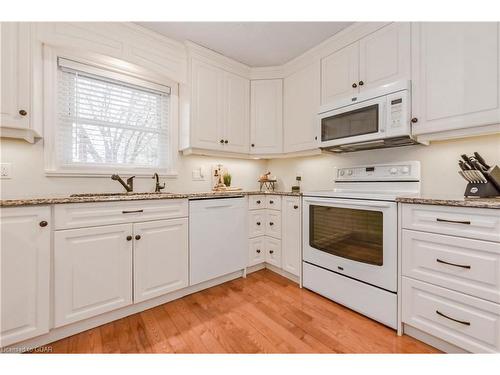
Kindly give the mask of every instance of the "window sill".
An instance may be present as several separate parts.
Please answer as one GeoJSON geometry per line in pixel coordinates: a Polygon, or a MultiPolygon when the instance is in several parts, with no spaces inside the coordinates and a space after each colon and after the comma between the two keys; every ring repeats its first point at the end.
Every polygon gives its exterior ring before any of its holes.
{"type": "Polygon", "coordinates": [[[117,173],[122,175],[125,177],[129,175],[133,175],[137,178],[151,178],[154,173],[158,173],[159,177],[165,178],[169,178],[173,179],[178,178],[178,171],[173,170],[166,172],[159,172],[154,170],[148,171],[126,170],[100,171],[72,170],[45,170],[46,177],[73,177],[71,178],[79,177],[102,178],[110,178],[111,175],[117,173]]]}

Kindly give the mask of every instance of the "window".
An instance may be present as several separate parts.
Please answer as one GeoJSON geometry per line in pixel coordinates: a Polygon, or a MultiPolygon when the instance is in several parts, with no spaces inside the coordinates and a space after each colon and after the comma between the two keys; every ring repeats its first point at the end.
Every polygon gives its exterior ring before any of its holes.
{"type": "Polygon", "coordinates": [[[155,83],[59,57],[57,61],[57,95],[54,140],[55,163],[60,170],[126,170],[135,171],[139,169],[146,170],[167,171],[172,153],[170,139],[170,87],[155,83]]]}

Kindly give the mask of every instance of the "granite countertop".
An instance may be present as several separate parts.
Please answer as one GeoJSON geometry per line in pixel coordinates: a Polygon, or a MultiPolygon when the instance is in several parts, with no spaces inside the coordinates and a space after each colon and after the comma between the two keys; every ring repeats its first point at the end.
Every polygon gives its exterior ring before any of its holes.
{"type": "Polygon", "coordinates": [[[500,209],[500,197],[494,198],[474,198],[458,197],[436,196],[419,196],[415,197],[399,197],[395,200],[400,203],[419,204],[436,205],[449,206],[470,207],[481,208],[500,209]]]}
{"type": "Polygon", "coordinates": [[[183,193],[132,193],[128,194],[114,193],[97,193],[79,194],[75,196],[59,197],[29,198],[16,199],[0,200],[0,207],[11,207],[37,205],[68,204],[72,203],[108,202],[165,199],[193,199],[236,196],[243,195],[274,195],[297,196],[301,196],[301,193],[277,191],[273,192],[265,191],[266,192],[256,191],[211,191],[209,192],[183,193]]]}

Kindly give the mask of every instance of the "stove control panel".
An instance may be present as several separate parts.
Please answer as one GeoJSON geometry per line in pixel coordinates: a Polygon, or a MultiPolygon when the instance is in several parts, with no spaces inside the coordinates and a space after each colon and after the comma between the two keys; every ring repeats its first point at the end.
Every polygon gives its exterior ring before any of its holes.
{"type": "Polygon", "coordinates": [[[346,167],[338,168],[337,171],[335,181],[382,181],[407,180],[416,181],[420,180],[420,163],[416,161],[414,162],[393,163],[383,164],[369,165],[346,167]]]}

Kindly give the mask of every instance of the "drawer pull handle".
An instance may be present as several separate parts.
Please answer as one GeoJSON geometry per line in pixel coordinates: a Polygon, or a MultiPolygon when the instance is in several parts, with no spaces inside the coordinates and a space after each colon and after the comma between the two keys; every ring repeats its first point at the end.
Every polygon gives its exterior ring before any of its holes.
{"type": "Polygon", "coordinates": [[[274,201],[272,200],[269,201],[270,204],[274,204],[274,201]]]}
{"type": "Polygon", "coordinates": [[[270,250],[269,253],[272,254],[275,252],[272,250],[270,250]]]}
{"type": "Polygon", "coordinates": [[[259,227],[261,224],[261,222],[256,222],[256,223],[259,227]]]}
{"type": "Polygon", "coordinates": [[[294,205],[293,207],[294,209],[298,209],[298,205],[294,205]]]}
{"type": "Polygon", "coordinates": [[[145,210],[141,209],[140,210],[124,211],[122,211],[123,214],[134,213],[141,213],[145,210]]]}
{"type": "Polygon", "coordinates": [[[48,224],[48,222],[46,221],[40,221],[39,224],[40,227],[46,227],[48,224]]]}
{"type": "Polygon", "coordinates": [[[451,223],[464,224],[469,225],[472,223],[469,221],[451,220],[446,219],[436,218],[436,221],[439,222],[446,222],[451,223]]]}
{"type": "Polygon", "coordinates": [[[256,252],[259,253],[262,251],[259,249],[257,249],[256,252]]]}
{"type": "Polygon", "coordinates": [[[472,325],[471,324],[470,322],[458,320],[448,316],[442,313],[438,310],[436,310],[436,314],[445,318],[461,324],[468,326],[472,325]]]}
{"type": "Polygon", "coordinates": [[[436,259],[436,262],[453,266],[467,269],[471,269],[471,266],[469,265],[464,265],[452,263],[445,261],[444,261],[440,259],[436,259]]]}
{"type": "Polygon", "coordinates": [[[256,203],[259,204],[262,202],[259,200],[257,200],[256,203]]]}
{"type": "Polygon", "coordinates": [[[275,224],[272,222],[270,222],[269,225],[272,226],[275,224]]]}

